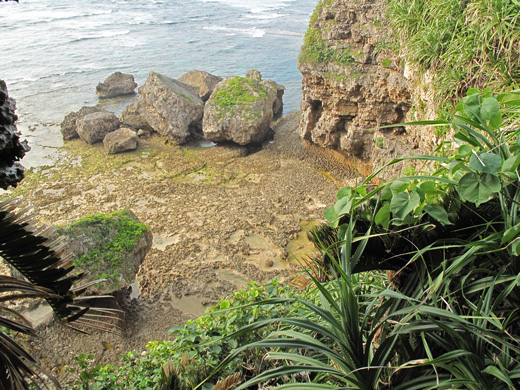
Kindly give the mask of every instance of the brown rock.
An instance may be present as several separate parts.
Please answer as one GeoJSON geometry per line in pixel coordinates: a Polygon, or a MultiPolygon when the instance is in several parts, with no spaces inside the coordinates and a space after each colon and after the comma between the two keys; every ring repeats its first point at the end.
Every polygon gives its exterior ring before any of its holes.
{"type": "Polygon", "coordinates": [[[127,128],[121,128],[109,133],[104,137],[103,141],[104,147],[108,154],[114,154],[136,149],[138,144],[138,137],[135,131],[131,129],[127,128]]]}
{"type": "Polygon", "coordinates": [[[206,102],[209,98],[215,87],[221,80],[222,82],[222,77],[216,76],[204,71],[194,70],[182,75],[178,80],[184,83],[197,87],[199,90],[199,96],[202,101],[206,102]]]}
{"type": "Polygon", "coordinates": [[[77,124],[78,120],[89,114],[97,112],[109,112],[105,110],[97,107],[84,106],[78,111],[69,113],[64,119],[61,125],[61,130],[63,138],[65,141],[77,138],[79,138],[77,131],[77,124]]]}
{"type": "Polygon", "coordinates": [[[82,140],[90,144],[93,144],[97,142],[101,142],[107,134],[119,128],[120,124],[119,120],[113,113],[106,111],[102,112],[96,112],[86,115],[77,121],[77,133],[82,140]]]}
{"type": "Polygon", "coordinates": [[[137,83],[135,83],[134,76],[130,74],[124,74],[120,72],[115,72],[107,78],[104,82],[99,84],[96,88],[96,92],[100,98],[110,98],[125,95],[131,94],[135,93],[135,88],[137,87],[137,83]]]}

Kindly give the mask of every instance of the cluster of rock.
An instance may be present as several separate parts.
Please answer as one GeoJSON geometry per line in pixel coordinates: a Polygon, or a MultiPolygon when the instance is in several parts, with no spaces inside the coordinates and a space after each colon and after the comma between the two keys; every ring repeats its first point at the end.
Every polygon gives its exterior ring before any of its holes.
{"type": "Polygon", "coordinates": [[[15,112],[15,100],[9,97],[7,88],[4,81],[0,79],[0,188],[6,189],[10,186],[16,186],[18,182],[22,180],[24,176],[24,168],[19,162],[24,156],[29,149],[26,141],[20,142],[19,135],[15,123],[17,119],[15,112]]]}
{"type": "MultiPolygon", "coordinates": [[[[203,71],[195,70],[187,73],[177,80],[152,71],[146,81],[139,89],[137,97],[122,113],[119,118],[109,111],[96,107],[85,107],[66,116],[61,126],[62,134],[65,141],[78,137],[90,144],[103,141],[108,154],[116,153],[137,148],[138,137],[156,132],[177,144],[181,145],[192,139],[204,139],[215,143],[232,142],[242,145],[263,143],[271,134],[271,119],[281,116],[283,109],[282,99],[285,88],[271,80],[262,80],[261,73],[255,70],[247,72],[246,77],[231,76],[223,79],[203,71]]],[[[117,72],[97,87],[99,92],[101,85],[109,85],[106,90],[117,91],[129,91],[130,85],[128,76],[117,72]],[[129,85],[127,89],[117,87],[117,80],[129,85]]]]}

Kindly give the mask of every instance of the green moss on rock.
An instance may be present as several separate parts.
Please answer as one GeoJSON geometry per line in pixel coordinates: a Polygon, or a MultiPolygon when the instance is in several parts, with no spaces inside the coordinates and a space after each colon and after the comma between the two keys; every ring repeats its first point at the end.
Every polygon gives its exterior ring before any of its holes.
{"type": "Polygon", "coordinates": [[[74,264],[78,270],[91,273],[90,280],[100,279],[107,279],[107,289],[112,291],[119,288],[122,280],[128,283],[132,282],[136,272],[135,265],[129,264],[125,261],[129,256],[133,256],[136,248],[145,233],[149,231],[148,227],[138,221],[131,211],[125,209],[108,214],[92,214],[77,221],[66,227],[58,228],[59,233],[69,238],[71,250],[74,255],[74,264]]]}
{"type": "Polygon", "coordinates": [[[212,99],[212,105],[216,108],[219,118],[224,117],[229,114],[235,114],[249,108],[249,110],[241,114],[244,119],[255,120],[260,118],[262,114],[250,110],[251,104],[259,100],[268,98],[268,87],[254,80],[237,76],[226,80],[225,85],[213,94],[212,99]]]}

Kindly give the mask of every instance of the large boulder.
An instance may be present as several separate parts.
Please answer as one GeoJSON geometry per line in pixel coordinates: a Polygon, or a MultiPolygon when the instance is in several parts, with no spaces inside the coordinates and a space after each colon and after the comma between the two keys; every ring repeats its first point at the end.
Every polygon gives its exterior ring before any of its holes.
{"type": "Polygon", "coordinates": [[[83,218],[63,228],[58,228],[58,232],[65,237],[67,244],[66,251],[72,254],[76,270],[89,273],[86,282],[101,279],[107,279],[104,283],[96,285],[93,292],[97,294],[105,294],[114,292],[132,283],[138,270],[146,255],[152,246],[153,238],[152,234],[146,226],[140,222],[132,211],[127,209],[107,214],[94,214],[83,218]]]}
{"type": "Polygon", "coordinates": [[[9,97],[7,87],[4,81],[0,79],[0,188],[5,190],[10,186],[16,186],[18,182],[22,180],[24,176],[24,168],[19,162],[24,156],[29,149],[26,141],[20,142],[18,133],[15,123],[17,119],[15,112],[15,100],[9,97]]]}
{"type": "Polygon", "coordinates": [[[109,133],[104,137],[103,142],[107,154],[114,154],[136,149],[138,144],[138,137],[135,131],[131,129],[127,128],[121,128],[109,133]]]}
{"type": "Polygon", "coordinates": [[[219,143],[229,141],[242,145],[261,143],[273,134],[270,126],[273,115],[273,103],[276,97],[276,89],[265,82],[249,78],[234,76],[226,78],[219,83],[207,103],[204,111],[203,132],[206,140],[219,143]]]}
{"type": "Polygon", "coordinates": [[[181,76],[178,80],[184,83],[197,87],[199,90],[199,96],[202,101],[206,102],[209,98],[215,87],[224,78],[217,76],[213,75],[205,71],[193,70],[181,76]]]}
{"type": "Polygon", "coordinates": [[[139,113],[154,130],[160,134],[167,137],[177,144],[183,144],[191,137],[200,132],[202,117],[204,109],[204,104],[198,95],[198,89],[192,86],[160,74],[155,72],[150,72],[148,79],[142,87],[140,87],[137,104],[139,113]]]}
{"type": "Polygon", "coordinates": [[[272,80],[268,80],[262,81],[262,77],[261,72],[255,69],[251,69],[246,72],[246,78],[262,82],[276,89],[276,97],[273,103],[273,117],[278,118],[282,116],[283,110],[283,96],[286,88],[284,86],[279,84],[272,80]]]}
{"type": "Polygon", "coordinates": [[[107,134],[117,129],[120,125],[119,119],[111,112],[106,111],[104,112],[95,112],[84,116],[77,121],[77,133],[82,140],[90,144],[93,144],[97,142],[101,142],[107,134]]]}
{"type": "Polygon", "coordinates": [[[79,138],[77,131],[77,126],[78,120],[89,114],[97,112],[109,112],[105,110],[97,107],[85,106],[78,111],[69,113],[64,119],[61,125],[61,130],[64,141],[67,141],[72,139],[79,138]]]}
{"type": "Polygon", "coordinates": [[[120,114],[119,118],[122,126],[131,128],[137,130],[141,130],[149,132],[153,132],[153,129],[147,122],[139,113],[139,102],[136,98],[130,105],[126,106],[122,113],[120,114]]]}
{"type": "Polygon", "coordinates": [[[101,98],[109,98],[131,94],[134,94],[137,84],[134,79],[134,76],[130,74],[126,74],[119,72],[115,72],[107,78],[104,82],[97,85],[96,90],[97,95],[101,98]]]}

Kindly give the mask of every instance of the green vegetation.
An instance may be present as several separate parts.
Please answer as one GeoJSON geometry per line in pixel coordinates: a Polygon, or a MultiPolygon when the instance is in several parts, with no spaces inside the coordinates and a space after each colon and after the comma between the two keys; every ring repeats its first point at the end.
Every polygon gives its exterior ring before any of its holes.
{"type": "MultiPolygon", "coordinates": [[[[262,287],[255,283],[250,284],[246,290],[238,291],[228,298],[222,300],[213,308],[207,310],[206,314],[181,326],[176,326],[170,330],[170,334],[175,338],[171,341],[153,341],[149,343],[145,353],[130,352],[124,355],[121,367],[96,365],[93,356],[84,355],[77,357],[78,368],[68,368],[71,372],[77,375],[77,380],[70,388],[96,390],[107,389],[163,389],[190,390],[206,378],[203,389],[214,389],[219,377],[211,375],[215,367],[235,348],[240,345],[260,340],[277,327],[265,328],[235,337],[233,334],[240,328],[264,319],[279,316],[308,316],[305,306],[297,303],[280,307],[273,304],[258,306],[253,304],[270,299],[282,299],[300,296],[313,301],[317,291],[308,291],[301,293],[294,288],[282,285],[275,279],[262,287]],[[167,387],[174,380],[178,387],[167,387]]],[[[248,351],[237,355],[236,359],[230,361],[224,370],[218,374],[223,379],[239,373],[241,379],[255,375],[274,366],[263,359],[264,353],[248,351]]]]}
{"type": "Polygon", "coordinates": [[[329,45],[327,41],[322,38],[320,29],[310,26],[305,35],[304,44],[303,44],[301,53],[298,60],[303,63],[317,64],[331,62],[335,62],[346,65],[355,63],[355,60],[353,54],[349,48],[337,49],[329,45]]]}
{"type": "Polygon", "coordinates": [[[64,228],[58,228],[59,234],[64,235],[72,239],[87,237],[83,253],[77,253],[73,263],[79,270],[91,272],[93,279],[106,279],[114,285],[119,286],[121,276],[128,282],[133,282],[126,277],[129,270],[123,261],[126,256],[133,252],[135,246],[142,236],[148,229],[144,224],[137,222],[126,209],[108,214],[94,214],[85,217],[64,228]]]}
{"type": "Polygon", "coordinates": [[[272,349],[266,358],[283,365],[266,371],[236,389],[244,389],[258,383],[274,383],[297,373],[308,372],[307,383],[279,388],[348,389],[518,389],[520,374],[520,330],[516,325],[520,319],[520,219],[518,212],[520,197],[520,130],[501,128],[502,118],[508,107],[520,105],[520,91],[495,95],[471,89],[448,120],[411,123],[418,125],[451,125],[455,130],[454,141],[447,142],[452,155],[427,155],[393,160],[387,166],[413,159],[434,163],[434,167],[374,187],[370,182],[380,171],[376,172],[359,185],[340,189],[337,203],[324,213],[329,222],[314,236],[337,279],[325,283],[312,276],[319,292],[319,304],[301,301],[320,319],[316,322],[305,318],[276,318],[242,328],[238,334],[247,333],[261,325],[277,323],[293,328],[274,332],[263,340],[237,350],[259,347],[272,349]],[[367,287],[359,273],[389,271],[393,288],[367,287]]]}
{"type": "MultiPolygon", "coordinates": [[[[236,76],[225,81],[225,85],[212,95],[212,105],[217,108],[219,119],[235,114],[246,109],[250,104],[262,99],[267,99],[268,95],[268,87],[254,80],[242,77],[236,76]]],[[[261,118],[262,114],[250,110],[243,114],[243,119],[254,120],[261,118]]]]}
{"type": "Polygon", "coordinates": [[[440,0],[389,0],[389,20],[400,41],[404,43],[403,54],[423,72],[429,70],[434,72],[433,85],[437,94],[437,99],[443,102],[442,108],[448,103],[455,102],[471,88],[483,88],[488,85],[494,89],[518,83],[520,79],[520,21],[519,2],[514,0],[478,1],[440,0]]]}
{"type": "Polygon", "coordinates": [[[379,148],[383,148],[384,146],[384,138],[381,136],[377,137],[377,138],[375,142],[375,146],[379,148]]]}

